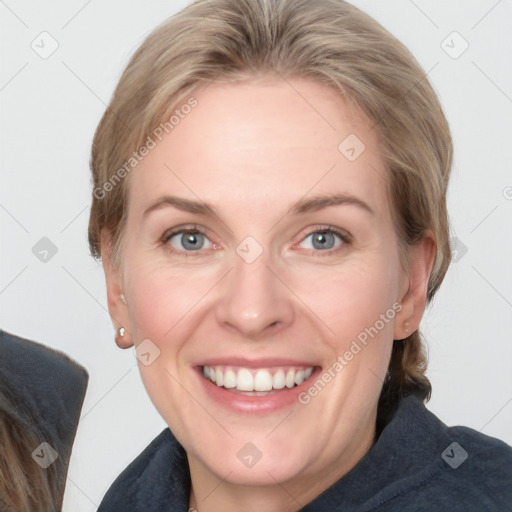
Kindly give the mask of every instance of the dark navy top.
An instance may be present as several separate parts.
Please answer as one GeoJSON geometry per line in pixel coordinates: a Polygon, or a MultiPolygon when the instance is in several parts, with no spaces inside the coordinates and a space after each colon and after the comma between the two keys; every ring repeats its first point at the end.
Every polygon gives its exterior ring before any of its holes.
{"type": "Polygon", "coordinates": [[[83,367],[63,353],[44,345],[8,333],[0,329],[0,384],[2,392],[13,406],[11,413],[23,428],[29,428],[41,442],[38,446],[29,447],[34,463],[39,462],[42,468],[55,463],[57,481],[60,495],[56,508],[60,509],[64,492],[69,461],[88,381],[88,374],[83,367]]]}
{"type": "MultiPolygon", "coordinates": [[[[420,399],[410,396],[403,400],[373,446],[354,468],[318,497],[300,510],[307,512],[353,512],[357,511],[400,512],[492,512],[512,511],[512,448],[503,442],[466,427],[448,427],[426,408],[420,399]]],[[[165,429],[116,479],[103,499],[97,512],[187,512],[191,481],[185,452],[169,429],[165,429]]]]}

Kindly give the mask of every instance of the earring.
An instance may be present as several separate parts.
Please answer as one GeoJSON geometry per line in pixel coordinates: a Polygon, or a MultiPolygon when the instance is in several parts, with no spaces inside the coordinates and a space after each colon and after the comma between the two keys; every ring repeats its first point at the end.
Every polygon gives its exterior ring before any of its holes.
{"type": "Polygon", "coordinates": [[[408,334],[410,330],[410,322],[408,321],[407,320],[404,324],[404,329],[405,333],[407,333],[408,334]]]}
{"type": "Polygon", "coordinates": [[[120,295],[120,298],[124,304],[126,304],[126,300],[124,295],[122,292],[120,295]]]}
{"type": "Polygon", "coordinates": [[[118,327],[120,328],[116,329],[115,342],[118,347],[122,349],[126,349],[133,346],[133,342],[131,338],[130,332],[123,327],[118,327]]]}

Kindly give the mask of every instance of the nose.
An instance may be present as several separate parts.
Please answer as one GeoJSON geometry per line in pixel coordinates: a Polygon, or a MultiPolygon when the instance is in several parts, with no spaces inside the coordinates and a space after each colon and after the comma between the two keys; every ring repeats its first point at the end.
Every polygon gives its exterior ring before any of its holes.
{"type": "Polygon", "coordinates": [[[265,251],[252,263],[245,262],[243,258],[236,256],[234,267],[228,274],[224,283],[223,294],[217,304],[216,313],[217,321],[225,327],[236,331],[245,338],[256,339],[267,335],[271,332],[276,333],[292,323],[294,316],[294,310],[292,300],[293,294],[283,281],[278,272],[270,267],[265,251]]]}

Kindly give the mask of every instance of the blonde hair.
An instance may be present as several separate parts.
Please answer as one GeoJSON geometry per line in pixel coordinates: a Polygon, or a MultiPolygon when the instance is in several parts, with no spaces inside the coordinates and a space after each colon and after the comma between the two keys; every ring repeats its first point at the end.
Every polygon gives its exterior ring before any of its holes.
{"type": "MultiPolygon", "coordinates": [[[[130,169],[125,166],[131,155],[144,145],[151,133],[199,86],[214,80],[238,81],[265,71],[275,72],[285,78],[294,76],[307,77],[334,88],[346,99],[355,103],[374,123],[382,144],[382,157],[387,167],[388,194],[400,249],[419,241],[428,228],[433,231],[437,244],[437,253],[428,284],[427,300],[431,301],[442,281],[450,262],[449,232],[446,205],[446,192],[452,159],[452,144],[448,125],[437,97],[422,69],[408,50],[376,21],[353,6],[341,0],[197,0],[156,28],[135,53],[124,72],[95,134],[91,159],[94,186],[89,228],[90,253],[97,258],[101,257],[101,233],[103,229],[111,235],[113,265],[119,265],[127,207],[127,178],[130,169]]],[[[430,398],[431,386],[425,374],[426,358],[419,332],[415,332],[403,341],[395,341],[387,379],[382,390],[381,401],[389,410],[403,396],[413,393],[424,399],[430,398]]]]}

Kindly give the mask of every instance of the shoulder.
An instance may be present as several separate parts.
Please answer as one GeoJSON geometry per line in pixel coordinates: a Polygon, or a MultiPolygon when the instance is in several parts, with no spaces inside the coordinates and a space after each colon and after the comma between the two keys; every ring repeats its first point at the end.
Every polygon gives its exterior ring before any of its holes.
{"type": "Polygon", "coordinates": [[[25,421],[29,421],[55,439],[59,439],[66,443],[71,443],[85,395],[89,375],[86,370],[64,353],[44,345],[6,332],[0,329],[0,383],[3,392],[25,412],[25,421]]]}
{"type": "Polygon", "coordinates": [[[512,508],[512,447],[500,440],[464,426],[445,427],[447,447],[441,453],[442,463],[442,470],[439,475],[439,482],[451,493],[452,497],[467,504],[464,510],[506,510],[512,508]]]}
{"type": "Polygon", "coordinates": [[[0,329],[0,371],[4,374],[17,372],[23,374],[27,383],[32,380],[37,381],[40,376],[50,377],[52,381],[58,382],[62,377],[66,377],[66,384],[77,382],[82,386],[88,382],[88,373],[81,365],[62,352],[45,345],[8,333],[0,329]]]}
{"type": "Polygon", "coordinates": [[[447,426],[418,400],[408,406],[416,417],[410,426],[417,429],[416,435],[410,431],[408,436],[413,438],[415,445],[409,447],[415,460],[416,470],[404,479],[402,488],[378,508],[379,512],[395,510],[397,505],[407,510],[435,512],[449,510],[455,512],[487,512],[499,510],[512,510],[512,447],[502,441],[465,426],[447,426]]]}
{"type": "Polygon", "coordinates": [[[44,449],[40,443],[47,442],[59,455],[52,463],[55,474],[49,473],[50,482],[55,479],[57,493],[56,498],[61,503],[65,485],[70,456],[88,381],[88,375],[85,369],[64,354],[46,346],[8,333],[0,329],[0,422],[5,429],[9,426],[9,439],[14,448],[22,443],[30,447],[29,451],[20,450],[19,459],[14,464],[26,464],[33,462],[30,457],[44,457],[44,449]]]}
{"type": "Polygon", "coordinates": [[[188,504],[188,499],[190,488],[190,478],[185,451],[167,427],[143,450],[115,480],[105,495],[97,512],[124,512],[128,509],[132,512],[160,512],[177,510],[188,504]]]}

